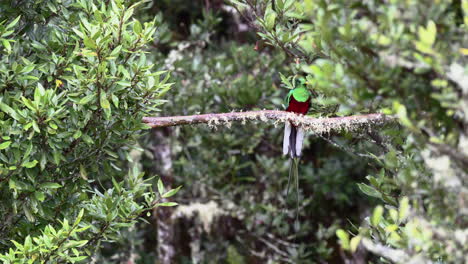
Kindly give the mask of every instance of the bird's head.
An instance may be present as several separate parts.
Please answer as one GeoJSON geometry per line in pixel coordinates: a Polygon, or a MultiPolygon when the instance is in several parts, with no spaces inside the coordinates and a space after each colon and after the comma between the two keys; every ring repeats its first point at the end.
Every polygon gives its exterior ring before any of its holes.
{"type": "Polygon", "coordinates": [[[307,82],[305,78],[301,76],[296,78],[295,79],[295,83],[294,83],[296,88],[302,86],[306,86],[307,84],[307,82]]]}

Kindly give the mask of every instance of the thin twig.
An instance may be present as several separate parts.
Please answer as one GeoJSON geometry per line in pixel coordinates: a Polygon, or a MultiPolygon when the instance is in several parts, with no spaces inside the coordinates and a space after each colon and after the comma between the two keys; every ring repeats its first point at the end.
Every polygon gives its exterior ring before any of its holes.
{"type": "Polygon", "coordinates": [[[350,153],[358,157],[360,157],[370,159],[375,159],[373,156],[366,154],[356,152],[350,148],[344,146],[332,140],[321,135],[317,135],[321,138],[337,148],[347,153],[350,153]]]}

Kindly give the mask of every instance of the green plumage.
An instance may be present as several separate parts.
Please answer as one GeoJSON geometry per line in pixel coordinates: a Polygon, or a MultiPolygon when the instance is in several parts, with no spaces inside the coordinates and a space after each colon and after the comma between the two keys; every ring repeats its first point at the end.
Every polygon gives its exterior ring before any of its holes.
{"type": "Polygon", "coordinates": [[[290,90],[285,99],[286,106],[287,105],[289,105],[292,96],[296,101],[301,102],[306,102],[311,97],[311,93],[310,92],[306,87],[306,81],[303,77],[296,79],[296,86],[295,88],[290,90]]]}
{"type": "Polygon", "coordinates": [[[301,102],[305,102],[310,98],[311,94],[305,86],[302,85],[290,91],[291,96],[293,96],[296,101],[301,102]]]}

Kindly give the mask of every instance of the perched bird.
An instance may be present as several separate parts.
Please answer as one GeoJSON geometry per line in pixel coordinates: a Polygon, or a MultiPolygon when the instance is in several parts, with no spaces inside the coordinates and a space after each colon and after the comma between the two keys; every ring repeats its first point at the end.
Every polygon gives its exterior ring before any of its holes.
{"type": "MultiPolygon", "coordinates": [[[[306,87],[306,81],[304,77],[300,77],[295,80],[295,86],[287,95],[285,100],[287,106],[286,111],[304,115],[308,112],[311,102],[311,95],[310,91],[306,87]]],[[[283,142],[283,155],[289,155],[293,159],[297,158],[301,156],[302,147],[304,136],[304,129],[300,127],[294,125],[289,122],[286,122],[285,126],[283,142]]]]}
{"type": "MultiPolygon", "coordinates": [[[[286,122],[285,126],[283,142],[283,155],[290,155],[291,161],[287,186],[286,196],[288,196],[291,179],[294,175],[296,182],[296,220],[299,224],[298,216],[299,218],[299,184],[298,165],[301,154],[304,137],[304,129],[289,122],[286,122]]],[[[304,115],[307,113],[310,107],[312,94],[306,87],[306,81],[304,77],[299,77],[294,80],[294,88],[287,95],[285,101],[287,107],[286,111],[304,115]]]]}

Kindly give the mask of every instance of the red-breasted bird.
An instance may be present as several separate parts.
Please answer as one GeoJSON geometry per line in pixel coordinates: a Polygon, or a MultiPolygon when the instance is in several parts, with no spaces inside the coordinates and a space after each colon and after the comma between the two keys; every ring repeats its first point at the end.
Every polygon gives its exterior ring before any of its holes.
{"type": "MultiPolygon", "coordinates": [[[[296,126],[289,122],[286,122],[285,126],[283,142],[283,154],[286,155],[290,154],[291,162],[288,179],[286,196],[288,196],[291,179],[293,175],[296,182],[296,220],[299,224],[298,218],[299,214],[299,181],[298,168],[299,158],[301,155],[305,131],[302,127],[296,126]]],[[[310,107],[312,94],[306,87],[306,81],[304,77],[300,77],[293,80],[295,87],[288,93],[285,100],[287,106],[286,111],[304,115],[308,112],[310,107]]]]}
{"type": "MultiPolygon", "coordinates": [[[[304,115],[308,112],[311,102],[311,92],[307,89],[306,85],[306,81],[304,77],[300,77],[295,80],[295,88],[291,90],[288,94],[285,99],[287,107],[286,111],[304,115]]],[[[297,158],[301,156],[302,147],[304,136],[304,129],[300,127],[295,126],[289,122],[286,122],[284,134],[283,145],[283,154],[285,155],[289,154],[292,159],[297,158]]]]}

